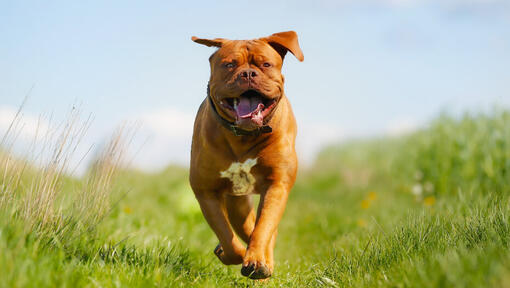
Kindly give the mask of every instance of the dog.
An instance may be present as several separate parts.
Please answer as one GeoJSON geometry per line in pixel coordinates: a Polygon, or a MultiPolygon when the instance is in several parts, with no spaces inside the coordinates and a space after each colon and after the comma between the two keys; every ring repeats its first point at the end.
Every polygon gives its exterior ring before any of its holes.
{"type": "Polygon", "coordinates": [[[296,32],[289,31],[273,34],[267,37],[251,40],[204,39],[193,36],[192,41],[206,46],[219,48],[209,58],[211,72],[207,90],[207,96],[200,106],[195,120],[192,143],[189,180],[204,217],[220,241],[213,253],[226,265],[242,264],[241,274],[253,279],[265,279],[272,275],[274,267],[273,255],[278,225],[284,212],[289,193],[295,181],[298,164],[295,148],[297,125],[289,101],[284,93],[284,77],[281,70],[285,55],[290,52],[300,61],[304,60],[296,32]],[[251,201],[251,194],[260,194],[259,206],[256,214],[251,201]],[[247,243],[246,247],[239,239],[247,243]]]}

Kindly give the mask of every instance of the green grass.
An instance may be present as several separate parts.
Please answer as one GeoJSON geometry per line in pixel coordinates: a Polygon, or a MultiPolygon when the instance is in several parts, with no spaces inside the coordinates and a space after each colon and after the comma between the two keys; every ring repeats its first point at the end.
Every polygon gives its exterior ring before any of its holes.
{"type": "MultiPolygon", "coordinates": [[[[225,267],[211,253],[218,241],[205,222],[187,182],[187,169],[172,166],[158,174],[147,174],[135,171],[122,171],[116,178],[110,214],[96,225],[72,227],[74,232],[65,237],[27,228],[26,220],[17,216],[15,206],[2,210],[0,216],[0,287],[77,287],[157,286],[170,287],[231,287],[235,286],[302,287],[507,287],[510,279],[510,112],[494,112],[489,115],[467,115],[458,120],[444,115],[431,123],[427,128],[407,136],[360,141],[329,147],[322,152],[312,168],[300,172],[280,227],[276,251],[276,267],[274,276],[267,282],[255,282],[240,276],[240,266],[225,267]]],[[[66,178],[61,186],[63,194],[71,194],[86,181],[66,178]]],[[[63,215],[73,214],[64,209],[63,215]]],[[[56,231],[50,226],[45,231],[56,231]]]]}

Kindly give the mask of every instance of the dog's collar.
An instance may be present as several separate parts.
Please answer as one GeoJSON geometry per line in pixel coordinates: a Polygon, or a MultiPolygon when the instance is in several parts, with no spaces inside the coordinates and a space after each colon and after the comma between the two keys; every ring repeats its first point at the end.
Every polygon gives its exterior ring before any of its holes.
{"type": "Polygon", "coordinates": [[[265,125],[261,126],[254,130],[246,130],[241,128],[221,117],[216,109],[209,92],[209,84],[207,87],[207,97],[210,105],[213,111],[213,113],[222,126],[229,130],[236,136],[258,136],[262,134],[271,133],[273,129],[269,125],[265,125]]]}

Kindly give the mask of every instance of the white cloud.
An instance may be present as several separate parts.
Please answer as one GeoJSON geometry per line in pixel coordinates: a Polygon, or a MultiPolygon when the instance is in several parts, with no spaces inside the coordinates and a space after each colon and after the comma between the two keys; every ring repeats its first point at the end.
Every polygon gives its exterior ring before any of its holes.
{"type": "Polygon", "coordinates": [[[160,135],[164,135],[167,137],[185,137],[191,135],[194,121],[194,114],[189,112],[184,112],[172,107],[162,109],[142,114],[137,118],[142,121],[142,124],[147,126],[148,129],[160,135]]]}
{"type": "Polygon", "coordinates": [[[138,168],[146,170],[154,170],[163,168],[171,163],[175,163],[185,165],[189,164],[191,143],[194,119],[194,113],[177,109],[173,107],[168,107],[143,113],[133,118],[141,122],[141,127],[136,136],[136,140],[133,144],[133,149],[140,149],[133,160],[133,165],[138,168]]]}
{"type": "Polygon", "coordinates": [[[298,133],[296,141],[296,147],[299,160],[305,166],[312,164],[320,150],[329,144],[337,143],[346,138],[345,132],[340,130],[339,127],[328,124],[309,121],[303,123],[298,125],[298,133]]]}
{"type": "Polygon", "coordinates": [[[12,124],[12,127],[10,133],[11,137],[15,136],[19,138],[23,141],[27,141],[34,140],[35,137],[41,137],[41,135],[45,135],[49,128],[49,124],[46,120],[41,117],[37,117],[29,114],[27,114],[22,111],[16,119],[16,115],[18,112],[18,108],[7,106],[0,106],[0,138],[2,138],[12,124]]]}
{"type": "Polygon", "coordinates": [[[418,122],[412,118],[398,118],[400,119],[395,119],[391,121],[390,121],[385,130],[385,131],[388,136],[392,136],[394,137],[403,135],[411,133],[419,129],[420,126],[418,122]]]}
{"type": "Polygon", "coordinates": [[[62,147],[60,155],[59,162],[66,171],[70,173],[78,172],[77,174],[84,171],[87,161],[79,161],[83,158],[88,159],[88,152],[92,144],[87,145],[84,142],[89,122],[85,119],[80,118],[80,112],[74,109],[66,121],[59,123],[54,123],[50,117],[46,117],[42,115],[37,116],[22,109],[18,114],[18,108],[7,106],[0,106],[0,148],[30,161],[32,165],[43,167],[51,161],[55,161],[54,154],[56,147],[62,147]],[[64,144],[59,141],[63,140],[62,133],[66,134],[64,144]]]}

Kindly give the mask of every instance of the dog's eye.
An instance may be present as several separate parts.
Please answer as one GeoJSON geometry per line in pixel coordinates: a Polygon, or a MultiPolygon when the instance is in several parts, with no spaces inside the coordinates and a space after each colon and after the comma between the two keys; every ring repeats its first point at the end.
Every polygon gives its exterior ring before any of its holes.
{"type": "Polygon", "coordinates": [[[267,67],[265,68],[271,67],[271,64],[267,62],[265,62],[264,64],[263,62],[263,67],[267,67]]]}
{"type": "Polygon", "coordinates": [[[225,67],[229,68],[233,68],[235,65],[235,63],[231,62],[229,63],[227,63],[226,62],[225,67]]]}

